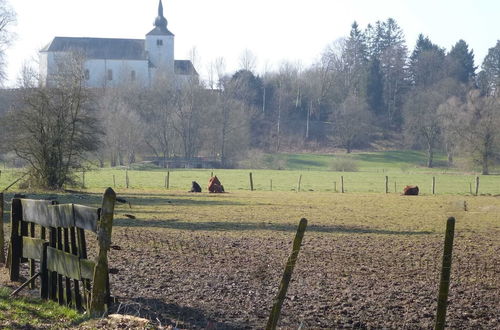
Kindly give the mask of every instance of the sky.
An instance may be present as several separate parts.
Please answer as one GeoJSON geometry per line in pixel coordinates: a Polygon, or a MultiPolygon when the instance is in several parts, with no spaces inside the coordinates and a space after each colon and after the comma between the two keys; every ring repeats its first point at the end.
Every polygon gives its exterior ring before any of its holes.
{"type": "MultiPolygon", "coordinates": [[[[393,17],[404,31],[408,48],[412,51],[419,32],[430,37],[431,41],[449,50],[458,40],[464,39],[475,52],[476,65],[480,66],[489,48],[494,47],[500,36],[500,1],[496,0],[173,0],[163,0],[164,14],[168,21],[168,27],[175,35],[175,59],[190,59],[192,50],[196,49],[195,67],[205,78],[209,66],[218,58],[224,58],[227,72],[233,72],[240,68],[241,58],[246,48],[256,56],[257,73],[276,70],[285,61],[306,67],[318,60],[323,50],[336,39],[348,36],[351,24],[356,20],[362,29],[369,23],[393,17]]],[[[16,36],[14,43],[7,51],[8,79],[5,86],[14,87],[23,64],[38,60],[38,51],[56,36],[80,37],[127,38],[143,38],[153,27],[153,21],[157,14],[158,0],[6,0],[17,13],[16,36]]]]}

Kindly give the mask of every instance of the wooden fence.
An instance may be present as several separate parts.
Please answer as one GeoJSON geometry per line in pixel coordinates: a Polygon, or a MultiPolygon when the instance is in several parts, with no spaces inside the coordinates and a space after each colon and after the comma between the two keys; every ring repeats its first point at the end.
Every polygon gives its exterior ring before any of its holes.
{"type": "Polygon", "coordinates": [[[18,281],[20,277],[20,264],[27,262],[29,266],[30,278],[19,289],[29,284],[33,289],[36,278],[40,277],[40,298],[55,300],[61,304],[73,307],[81,311],[87,311],[96,317],[104,314],[111,301],[110,292],[107,253],[110,247],[114,206],[117,194],[109,187],[104,193],[101,209],[74,204],[57,204],[51,201],[14,198],[12,202],[11,223],[11,236],[9,250],[8,264],[11,281],[18,281]],[[97,235],[98,249],[95,261],[89,260],[87,256],[87,247],[85,233],[89,231],[97,235]]]}

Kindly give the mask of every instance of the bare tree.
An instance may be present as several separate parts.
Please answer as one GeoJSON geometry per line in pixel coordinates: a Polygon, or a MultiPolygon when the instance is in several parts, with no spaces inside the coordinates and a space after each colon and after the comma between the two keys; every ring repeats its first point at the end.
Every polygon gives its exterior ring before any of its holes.
{"type": "Polygon", "coordinates": [[[350,95],[332,115],[333,136],[338,145],[346,149],[347,153],[350,153],[355,146],[367,140],[366,135],[372,124],[372,117],[367,105],[360,96],[350,95]]]}
{"type": "Polygon", "coordinates": [[[54,87],[40,87],[38,76],[34,70],[25,67],[23,71],[23,85],[21,89],[23,104],[21,108],[10,112],[3,128],[9,131],[9,148],[29,164],[32,179],[40,186],[53,189],[61,188],[64,184],[71,183],[73,171],[82,167],[86,154],[97,149],[102,131],[95,115],[95,105],[92,94],[84,88],[83,59],[74,53],[63,58],[59,63],[60,73],[54,78],[54,87]]]}
{"type": "Polygon", "coordinates": [[[7,0],[0,0],[0,84],[6,79],[5,65],[6,67],[5,58],[5,53],[6,49],[10,46],[12,41],[14,37],[14,34],[11,29],[12,25],[14,25],[16,21],[16,15],[12,8],[8,4],[7,0]]]}
{"type": "Polygon", "coordinates": [[[242,53],[240,57],[240,67],[242,70],[246,70],[252,72],[254,72],[256,68],[257,63],[257,59],[254,53],[250,50],[249,49],[245,49],[242,53]]]}

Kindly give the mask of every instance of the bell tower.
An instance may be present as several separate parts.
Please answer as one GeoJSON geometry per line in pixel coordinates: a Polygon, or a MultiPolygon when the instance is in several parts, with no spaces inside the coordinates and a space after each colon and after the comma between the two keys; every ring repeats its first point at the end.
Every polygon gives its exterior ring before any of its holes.
{"type": "Polygon", "coordinates": [[[163,9],[162,0],[159,0],[158,13],[153,24],[154,28],[146,35],[145,44],[145,48],[148,54],[149,60],[156,70],[154,71],[163,71],[167,73],[174,73],[174,34],[168,30],[167,25],[169,24],[163,14],[163,9]]]}

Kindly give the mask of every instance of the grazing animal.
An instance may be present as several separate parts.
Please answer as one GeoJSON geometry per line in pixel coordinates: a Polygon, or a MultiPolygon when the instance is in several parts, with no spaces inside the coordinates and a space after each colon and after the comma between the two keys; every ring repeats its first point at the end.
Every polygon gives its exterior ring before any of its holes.
{"type": "Polygon", "coordinates": [[[222,193],[224,192],[224,188],[223,186],[217,177],[218,176],[215,176],[211,177],[208,184],[208,188],[209,192],[214,193],[222,193]]]}
{"type": "Polygon", "coordinates": [[[195,192],[197,193],[202,192],[202,188],[200,186],[196,181],[192,181],[192,187],[190,191],[188,192],[195,192]]]}
{"type": "Polygon", "coordinates": [[[419,194],[419,190],[418,186],[406,186],[403,191],[403,195],[415,195],[415,196],[419,194]]]}

